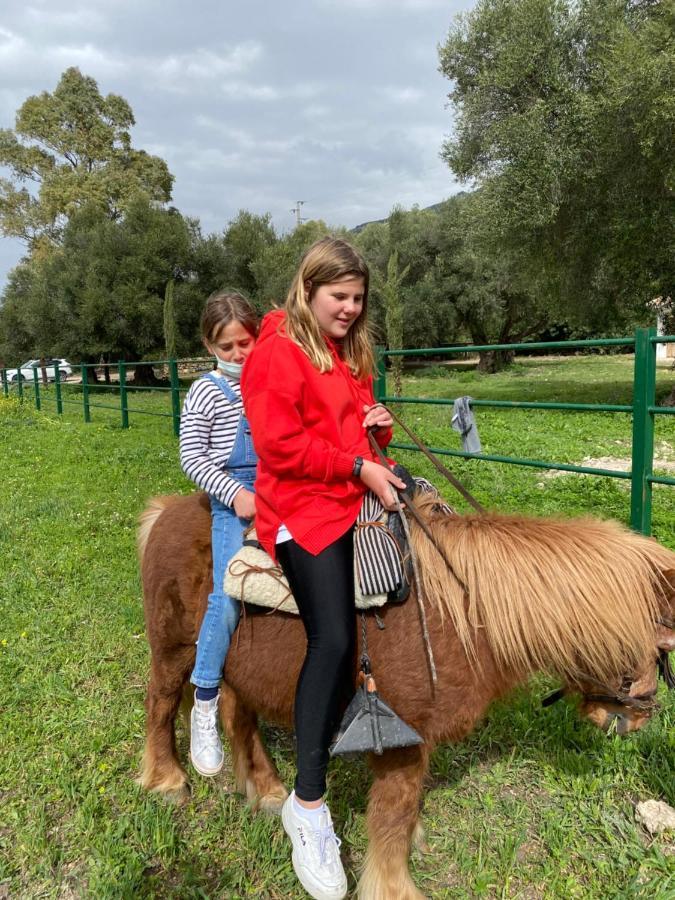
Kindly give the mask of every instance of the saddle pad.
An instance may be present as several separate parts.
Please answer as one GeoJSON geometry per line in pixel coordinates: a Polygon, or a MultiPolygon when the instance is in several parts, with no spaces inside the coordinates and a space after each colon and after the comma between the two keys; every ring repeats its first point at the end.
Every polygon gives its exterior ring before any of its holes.
{"type": "MultiPolygon", "coordinates": [[[[246,536],[245,545],[231,559],[226,571],[224,582],[225,592],[235,599],[258,606],[294,614],[298,614],[298,609],[285,576],[280,566],[276,565],[264,549],[258,544],[255,529],[251,529],[246,536]]],[[[355,562],[355,607],[360,610],[383,606],[387,599],[387,592],[364,597],[359,586],[355,562]]]]}

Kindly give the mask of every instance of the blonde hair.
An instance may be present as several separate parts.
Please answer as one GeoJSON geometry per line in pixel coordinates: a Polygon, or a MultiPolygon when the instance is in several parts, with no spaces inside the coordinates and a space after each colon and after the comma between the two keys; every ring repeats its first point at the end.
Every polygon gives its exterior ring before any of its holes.
{"type": "Polygon", "coordinates": [[[326,237],[315,242],[305,253],[291,285],[285,305],[286,317],[286,333],[307,355],[315,367],[322,373],[333,370],[333,360],[311,307],[311,300],[316,289],[322,285],[333,283],[349,276],[363,279],[364,287],[362,311],[343,340],[343,357],[356,377],[365,378],[374,371],[374,358],[367,319],[367,305],[369,281],[369,272],[367,264],[359,252],[344,240],[326,237]],[[308,294],[305,285],[308,281],[312,284],[308,294]]]}
{"type": "Polygon", "coordinates": [[[209,342],[216,340],[222,328],[234,321],[238,322],[255,338],[258,332],[258,321],[256,313],[249,302],[240,292],[233,290],[221,290],[213,293],[208,297],[201,318],[201,335],[203,339],[209,342]]]}

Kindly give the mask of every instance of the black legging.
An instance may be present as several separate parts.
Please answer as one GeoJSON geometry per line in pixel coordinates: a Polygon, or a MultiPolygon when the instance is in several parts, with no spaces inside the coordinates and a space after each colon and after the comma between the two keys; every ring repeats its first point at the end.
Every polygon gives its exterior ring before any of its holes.
{"type": "Polygon", "coordinates": [[[307,654],[297,682],[295,701],[295,723],[297,746],[297,771],[295,790],[300,799],[308,801],[319,799],[325,792],[329,745],[344,707],[353,689],[353,661],[355,649],[355,624],[353,554],[353,529],[314,557],[292,540],[276,545],[277,555],[295,598],[307,635],[307,654]]]}

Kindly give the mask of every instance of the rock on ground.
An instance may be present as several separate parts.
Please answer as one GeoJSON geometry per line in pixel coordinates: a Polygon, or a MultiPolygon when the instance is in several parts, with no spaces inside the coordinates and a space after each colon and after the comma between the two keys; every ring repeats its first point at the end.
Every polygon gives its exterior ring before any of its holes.
{"type": "Polygon", "coordinates": [[[654,800],[649,800],[637,804],[636,809],[636,820],[641,823],[650,834],[657,834],[665,830],[671,829],[675,830],[675,810],[665,802],[654,800]]]}

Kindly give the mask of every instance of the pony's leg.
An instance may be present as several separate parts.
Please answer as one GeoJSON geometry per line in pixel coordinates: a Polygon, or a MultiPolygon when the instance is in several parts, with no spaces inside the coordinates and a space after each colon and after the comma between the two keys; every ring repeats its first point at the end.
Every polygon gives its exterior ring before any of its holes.
{"type": "Polygon", "coordinates": [[[146,701],[146,743],[141,772],[137,782],[146,789],[159,792],[179,801],[185,800],[189,795],[187,774],[178,761],[175,740],[175,718],[181,699],[183,685],[190,667],[176,666],[177,660],[173,660],[171,666],[159,664],[153,659],[146,701]]]}
{"type": "Polygon", "coordinates": [[[388,751],[381,757],[371,755],[370,761],[375,777],[369,796],[367,812],[368,847],[365,865],[357,890],[359,900],[421,900],[424,896],[415,886],[409,873],[408,862],[413,838],[424,838],[418,829],[420,798],[423,780],[427,771],[430,749],[426,744],[410,748],[388,751]]]}
{"type": "Polygon", "coordinates": [[[236,790],[245,795],[254,809],[276,814],[280,814],[283,803],[288,795],[286,790],[280,779],[276,768],[266,752],[259,733],[256,714],[243,703],[233,689],[224,682],[221,686],[219,705],[222,725],[230,743],[236,790]]]}

